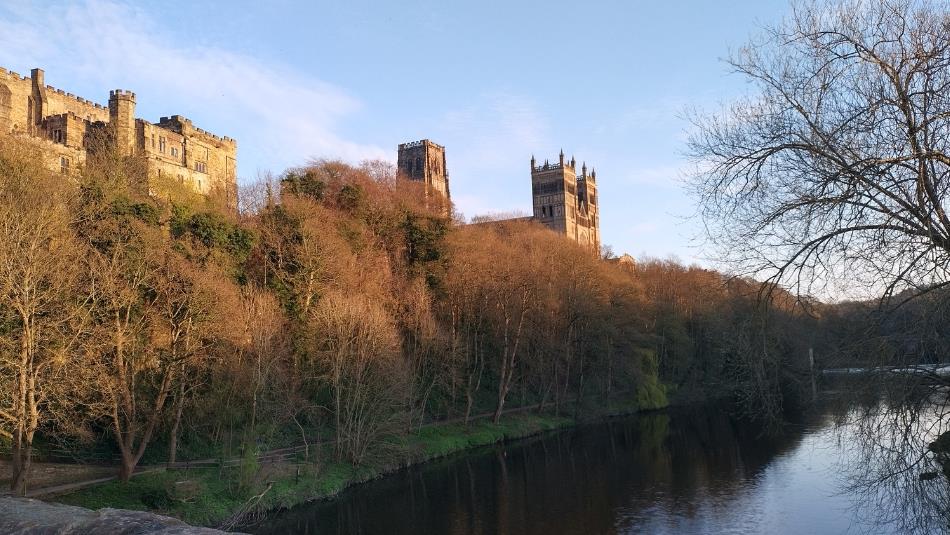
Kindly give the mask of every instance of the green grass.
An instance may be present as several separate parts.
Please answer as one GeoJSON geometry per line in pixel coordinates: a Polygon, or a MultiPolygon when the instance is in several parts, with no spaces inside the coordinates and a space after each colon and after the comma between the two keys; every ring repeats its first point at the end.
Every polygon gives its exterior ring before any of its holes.
{"type": "MultiPolygon", "coordinates": [[[[242,508],[249,498],[271,485],[257,505],[258,510],[270,510],[290,507],[311,500],[331,497],[354,484],[382,476],[400,467],[503,441],[523,438],[579,423],[570,417],[520,413],[505,416],[496,424],[487,419],[473,420],[468,427],[460,423],[427,426],[409,435],[391,440],[387,458],[356,467],[347,463],[319,461],[333,458],[328,448],[314,453],[317,462],[299,464],[299,476],[291,466],[282,474],[268,474],[258,478],[254,485],[239,485],[240,474],[237,469],[222,470],[214,468],[144,474],[133,478],[127,483],[112,482],[84,489],[56,498],[61,502],[93,509],[107,507],[137,510],[147,510],[177,517],[191,524],[218,525],[242,508]]],[[[658,384],[641,390],[635,399],[616,401],[597,410],[596,416],[629,413],[639,409],[653,409],[665,404],[666,398],[664,386],[658,384]]]]}
{"type": "Polygon", "coordinates": [[[473,421],[467,429],[463,424],[438,425],[426,427],[411,435],[407,441],[412,450],[421,452],[421,460],[426,460],[477,447],[508,440],[520,438],[574,424],[572,418],[522,414],[504,417],[497,425],[486,419],[473,421]]]}
{"type": "Polygon", "coordinates": [[[107,507],[124,509],[153,511],[177,517],[194,524],[212,524],[226,518],[244,502],[245,498],[233,489],[237,486],[226,478],[219,477],[218,469],[194,469],[187,472],[155,472],[134,477],[127,483],[112,482],[88,488],[57,498],[61,502],[93,509],[107,507]],[[189,490],[183,493],[181,488],[187,484],[189,490]]]}

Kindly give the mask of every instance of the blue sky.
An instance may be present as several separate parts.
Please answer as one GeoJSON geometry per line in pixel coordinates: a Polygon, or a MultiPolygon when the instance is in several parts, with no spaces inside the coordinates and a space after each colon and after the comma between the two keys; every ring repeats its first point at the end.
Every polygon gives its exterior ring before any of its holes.
{"type": "Polygon", "coordinates": [[[686,107],[713,109],[745,91],[744,81],[729,72],[721,60],[766,24],[779,21],[790,9],[786,1],[587,1],[339,1],[123,2],[119,1],[27,2],[15,0],[0,4],[0,65],[25,75],[34,66],[46,69],[46,83],[104,104],[111,88],[131,89],[138,94],[137,116],[150,120],[173,114],[185,115],[204,129],[239,139],[239,174],[244,181],[319,157],[394,160],[396,144],[426,137],[446,146],[453,199],[464,215],[531,210],[529,158],[556,159],[560,149],[597,169],[603,241],[619,252],[705,263],[691,202],[680,186],[688,124],[681,118],[686,107]]]}

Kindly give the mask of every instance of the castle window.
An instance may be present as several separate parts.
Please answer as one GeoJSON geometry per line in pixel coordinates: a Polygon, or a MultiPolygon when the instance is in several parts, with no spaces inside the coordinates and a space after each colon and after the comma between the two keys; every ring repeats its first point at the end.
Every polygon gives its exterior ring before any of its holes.
{"type": "Polygon", "coordinates": [[[172,147],[171,150],[171,156],[177,158],[179,153],[178,150],[178,148],[174,147],[172,147]]]}
{"type": "Polygon", "coordinates": [[[199,178],[197,182],[199,191],[201,190],[202,186],[202,182],[199,178]]]}
{"type": "Polygon", "coordinates": [[[65,157],[61,157],[60,159],[61,169],[61,173],[66,174],[69,172],[70,163],[69,159],[65,157]]]}
{"type": "Polygon", "coordinates": [[[61,129],[57,129],[53,131],[53,141],[57,143],[63,143],[64,141],[63,131],[61,129]]]}
{"type": "Polygon", "coordinates": [[[159,152],[163,154],[165,153],[166,146],[166,142],[165,137],[160,137],[159,140],[159,152]]]}
{"type": "Polygon", "coordinates": [[[415,168],[416,176],[420,176],[419,177],[423,176],[423,162],[422,158],[416,158],[415,164],[415,168]]]}
{"type": "Polygon", "coordinates": [[[207,173],[207,169],[206,164],[205,162],[196,162],[195,165],[195,170],[202,173],[207,173]]]}
{"type": "Polygon", "coordinates": [[[151,147],[154,149],[156,145],[155,135],[153,134],[151,137],[151,147]]]}

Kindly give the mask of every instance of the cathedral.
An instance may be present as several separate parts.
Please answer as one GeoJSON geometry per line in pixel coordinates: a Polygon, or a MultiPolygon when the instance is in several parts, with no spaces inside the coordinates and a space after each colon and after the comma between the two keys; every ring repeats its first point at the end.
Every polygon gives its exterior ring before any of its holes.
{"type": "MultiPolygon", "coordinates": [[[[581,165],[581,173],[577,173],[576,162],[573,157],[567,162],[562,150],[557,163],[546,162],[539,164],[532,155],[531,162],[531,178],[533,202],[533,215],[530,219],[538,222],[599,254],[601,243],[596,182],[596,172],[592,167],[589,174],[585,163],[581,165]]],[[[426,139],[398,145],[397,170],[402,178],[424,183],[426,199],[438,203],[447,215],[451,209],[449,178],[446,166],[445,147],[426,139]]]]}

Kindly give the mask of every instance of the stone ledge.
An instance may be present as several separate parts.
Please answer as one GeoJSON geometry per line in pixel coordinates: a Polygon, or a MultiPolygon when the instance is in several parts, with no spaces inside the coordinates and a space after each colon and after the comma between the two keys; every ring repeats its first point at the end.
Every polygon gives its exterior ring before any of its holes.
{"type": "Polygon", "coordinates": [[[106,508],[96,511],[69,505],[47,503],[39,500],[24,498],[0,497],[0,533],[22,535],[201,535],[217,535],[225,532],[213,529],[190,526],[177,519],[146,512],[106,508]]]}

